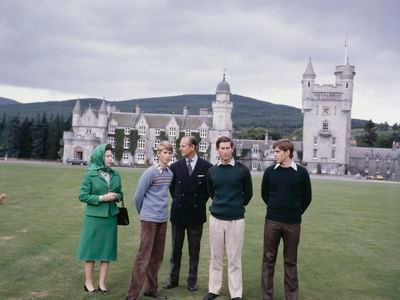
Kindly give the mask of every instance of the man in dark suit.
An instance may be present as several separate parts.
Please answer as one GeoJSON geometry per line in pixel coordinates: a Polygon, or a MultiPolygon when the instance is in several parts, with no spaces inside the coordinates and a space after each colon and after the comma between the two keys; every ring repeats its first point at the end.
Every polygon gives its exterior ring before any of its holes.
{"type": "Polygon", "coordinates": [[[178,286],[183,244],[186,230],[188,239],[189,259],[189,269],[187,283],[188,291],[197,291],[197,277],[201,238],[202,237],[203,225],[206,221],[206,203],[209,197],[206,184],[206,174],[208,170],[212,165],[207,161],[201,158],[197,154],[197,140],[192,136],[184,136],[180,142],[180,149],[181,153],[184,158],[172,164],[170,167],[173,173],[173,179],[170,186],[170,191],[172,199],[170,218],[172,229],[172,253],[170,261],[171,267],[169,279],[164,286],[167,290],[178,286]]]}

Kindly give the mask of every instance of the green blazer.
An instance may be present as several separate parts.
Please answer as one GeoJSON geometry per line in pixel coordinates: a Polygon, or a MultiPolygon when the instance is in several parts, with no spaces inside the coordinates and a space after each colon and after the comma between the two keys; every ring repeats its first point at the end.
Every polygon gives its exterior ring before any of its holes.
{"type": "Polygon", "coordinates": [[[87,205],[85,209],[85,215],[89,216],[106,217],[117,215],[119,211],[115,201],[107,202],[100,202],[99,197],[109,192],[114,192],[118,194],[118,200],[116,201],[121,201],[123,198],[123,194],[121,190],[121,181],[120,174],[114,170],[110,169],[109,171],[110,177],[110,187],[107,183],[99,171],[89,170],[85,175],[81,184],[79,200],[86,203],[87,205]]]}

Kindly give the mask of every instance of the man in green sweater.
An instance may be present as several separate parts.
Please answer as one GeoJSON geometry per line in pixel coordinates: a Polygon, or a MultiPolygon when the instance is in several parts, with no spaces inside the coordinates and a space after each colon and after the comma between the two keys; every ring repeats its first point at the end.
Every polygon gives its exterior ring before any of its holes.
{"type": "Polygon", "coordinates": [[[301,218],[311,201],[311,186],[309,174],[306,169],[296,164],[293,160],[293,144],[287,139],[277,140],[273,145],[274,153],[276,164],[267,168],[264,173],[262,182],[261,193],[263,200],[267,206],[267,211],[264,229],[264,248],[262,266],[262,278],[261,283],[263,300],[273,300],[273,282],[274,270],[280,239],[283,239],[284,248],[283,252],[284,260],[284,282],[285,298],[288,300],[295,300],[299,299],[299,295],[297,265],[297,253],[300,236],[300,228],[301,218]]]}
{"type": "Polygon", "coordinates": [[[228,284],[230,295],[233,300],[241,300],[243,291],[242,276],[241,257],[243,245],[245,222],[244,217],[245,207],[249,202],[252,196],[252,181],[250,173],[247,167],[233,159],[233,143],[231,139],[222,135],[216,142],[216,146],[220,161],[207,172],[207,186],[212,203],[209,209],[211,213],[209,224],[211,258],[209,272],[209,293],[204,296],[203,300],[212,300],[219,296],[220,290],[222,286],[224,249],[226,248],[228,263],[228,284]]]}

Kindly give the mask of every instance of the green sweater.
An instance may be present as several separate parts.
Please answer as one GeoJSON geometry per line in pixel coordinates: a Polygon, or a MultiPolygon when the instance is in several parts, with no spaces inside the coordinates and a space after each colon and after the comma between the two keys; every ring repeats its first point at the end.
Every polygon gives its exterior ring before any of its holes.
{"type": "Polygon", "coordinates": [[[229,165],[221,165],[210,168],[207,174],[207,186],[210,196],[212,199],[212,203],[209,209],[211,213],[215,218],[225,220],[236,220],[244,218],[245,207],[249,202],[253,194],[252,183],[250,172],[247,167],[239,162],[235,162],[235,166],[229,165]]]}

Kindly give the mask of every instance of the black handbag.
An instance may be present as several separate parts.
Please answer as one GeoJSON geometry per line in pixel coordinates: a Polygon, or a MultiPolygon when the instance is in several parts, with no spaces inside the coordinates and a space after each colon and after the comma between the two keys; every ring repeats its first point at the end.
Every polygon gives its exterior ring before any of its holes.
{"type": "Polygon", "coordinates": [[[117,224],[122,226],[129,225],[129,217],[127,208],[124,206],[124,202],[122,199],[122,205],[121,207],[117,207],[119,208],[119,212],[117,216],[117,224]]]}

